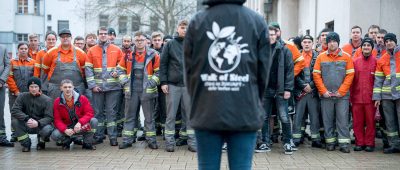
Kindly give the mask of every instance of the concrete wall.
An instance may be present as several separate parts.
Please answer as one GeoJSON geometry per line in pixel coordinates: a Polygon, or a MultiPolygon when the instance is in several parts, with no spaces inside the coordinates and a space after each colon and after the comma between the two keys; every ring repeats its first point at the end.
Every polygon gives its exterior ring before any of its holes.
{"type": "Polygon", "coordinates": [[[278,10],[277,21],[280,25],[282,33],[282,38],[287,39],[291,37],[296,36],[298,33],[298,27],[299,1],[297,0],[278,0],[278,4],[277,8],[278,10]]]}
{"type": "Polygon", "coordinates": [[[84,6],[83,6],[85,1],[81,0],[59,1],[52,1],[47,0],[46,3],[46,12],[45,21],[46,19],[45,28],[47,32],[47,26],[51,26],[53,31],[58,32],[58,21],[61,20],[68,20],[69,22],[69,28],[71,31],[73,37],[78,36],[84,36],[85,34],[85,30],[86,26],[85,23],[85,19],[83,11],[82,11],[84,6]],[[53,19],[49,20],[47,20],[47,15],[51,15],[53,19]]]}
{"type": "Polygon", "coordinates": [[[400,1],[398,0],[380,0],[381,4],[380,9],[380,22],[377,24],[381,25],[381,27],[385,29],[389,32],[395,33],[397,36],[399,41],[400,39],[400,14],[399,10],[400,6],[400,1]]]}
{"type": "Polygon", "coordinates": [[[2,21],[2,23],[0,27],[0,31],[6,31],[4,32],[12,31],[14,27],[14,17],[16,10],[16,2],[8,0],[2,0],[4,1],[0,1],[0,17],[2,21]]]}
{"type": "Polygon", "coordinates": [[[318,31],[316,31],[316,12],[317,12],[315,7],[316,3],[316,0],[299,0],[299,7],[298,24],[299,28],[298,29],[298,34],[301,35],[306,35],[306,30],[310,30],[310,35],[314,37],[318,34],[318,31]]]}

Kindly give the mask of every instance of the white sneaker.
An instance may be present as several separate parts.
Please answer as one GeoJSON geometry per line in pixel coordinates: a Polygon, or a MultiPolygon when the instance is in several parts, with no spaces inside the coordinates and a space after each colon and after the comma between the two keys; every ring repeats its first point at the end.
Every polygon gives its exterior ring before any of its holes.
{"type": "Polygon", "coordinates": [[[284,143],[283,149],[284,147],[284,152],[286,155],[290,155],[293,154],[293,151],[290,143],[286,143],[285,145],[284,143]]]}

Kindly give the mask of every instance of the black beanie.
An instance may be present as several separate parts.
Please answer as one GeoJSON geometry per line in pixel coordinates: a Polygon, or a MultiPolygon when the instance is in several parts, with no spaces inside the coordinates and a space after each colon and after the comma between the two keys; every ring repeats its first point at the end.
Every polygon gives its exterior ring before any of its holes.
{"type": "Polygon", "coordinates": [[[368,37],[367,37],[363,39],[361,44],[361,48],[362,47],[364,43],[369,43],[372,47],[373,50],[374,46],[374,40],[368,37]]]}
{"type": "Polygon", "coordinates": [[[225,4],[228,3],[241,5],[245,3],[247,1],[245,0],[203,0],[202,4],[204,5],[213,6],[221,4],[225,4]]]}
{"type": "Polygon", "coordinates": [[[326,37],[326,41],[327,45],[330,41],[331,40],[335,40],[339,45],[340,43],[340,39],[339,35],[335,32],[329,32],[326,37]]]}
{"type": "Polygon", "coordinates": [[[41,88],[41,80],[39,78],[34,77],[30,78],[27,84],[29,90],[29,86],[32,84],[35,84],[39,86],[40,90],[41,88]]]}
{"type": "Polygon", "coordinates": [[[306,40],[304,39],[308,39],[312,41],[313,41],[313,37],[309,35],[304,35],[306,36],[303,36],[301,41],[306,40]]]}
{"type": "Polygon", "coordinates": [[[395,42],[396,45],[397,43],[397,39],[395,34],[391,33],[387,33],[384,37],[384,41],[386,42],[386,40],[390,40],[389,39],[395,42]]]}

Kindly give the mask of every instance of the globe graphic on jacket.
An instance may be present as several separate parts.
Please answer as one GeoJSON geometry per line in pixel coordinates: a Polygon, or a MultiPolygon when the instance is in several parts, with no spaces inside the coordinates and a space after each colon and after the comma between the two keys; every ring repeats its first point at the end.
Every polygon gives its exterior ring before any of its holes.
{"type": "Polygon", "coordinates": [[[231,26],[223,27],[225,28],[220,29],[219,25],[215,22],[213,22],[212,31],[213,32],[207,31],[207,35],[209,39],[214,40],[210,47],[208,53],[209,64],[216,72],[221,73],[227,73],[231,72],[240,64],[241,54],[244,53],[248,53],[249,51],[243,48],[248,46],[248,44],[239,44],[239,42],[243,38],[240,36],[235,39],[235,27],[231,26]]]}

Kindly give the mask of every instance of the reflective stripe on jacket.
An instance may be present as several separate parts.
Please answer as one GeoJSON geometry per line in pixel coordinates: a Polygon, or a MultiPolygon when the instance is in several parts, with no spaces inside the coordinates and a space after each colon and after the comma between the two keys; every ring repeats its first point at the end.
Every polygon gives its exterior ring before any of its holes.
{"type": "Polygon", "coordinates": [[[88,84],[88,88],[91,89],[95,87],[100,87],[104,91],[108,91],[117,90],[121,89],[121,85],[120,85],[118,77],[116,78],[112,77],[111,74],[112,72],[117,71],[117,66],[120,60],[123,55],[121,50],[118,46],[111,44],[107,43],[102,46],[98,44],[90,48],[87,54],[85,65],[85,69],[86,79],[88,84]]]}
{"type": "MultiPolygon", "coordinates": [[[[160,83],[159,74],[160,58],[158,53],[154,50],[150,48],[146,48],[145,65],[143,85],[143,93],[142,98],[145,99],[154,98],[158,96],[157,86],[153,86],[155,85],[159,85],[160,83]],[[150,83],[150,81],[154,82],[155,83],[150,83]]],[[[131,58],[127,60],[123,58],[121,58],[121,60],[117,68],[118,73],[120,82],[124,88],[124,91],[125,97],[130,97],[131,92],[130,89],[132,65],[133,58],[132,54],[135,54],[135,50],[130,54],[131,58]]],[[[124,53],[123,56],[125,56],[124,53]]]]}
{"type": "Polygon", "coordinates": [[[373,93],[373,100],[380,100],[384,99],[395,100],[400,98],[400,50],[397,48],[393,53],[389,53],[389,52],[386,53],[378,60],[376,69],[375,73],[375,77],[373,93]]]}
{"type": "Polygon", "coordinates": [[[26,92],[28,91],[27,84],[28,80],[33,76],[33,68],[35,64],[35,60],[28,57],[26,58],[28,59],[20,59],[16,58],[11,60],[10,72],[8,77],[7,82],[10,92],[15,94],[21,92],[26,92]]]}
{"type": "Polygon", "coordinates": [[[341,96],[348,98],[349,94],[348,93],[354,77],[354,68],[352,60],[348,54],[339,49],[338,54],[333,53],[329,53],[329,51],[320,54],[317,58],[316,62],[314,66],[313,74],[314,82],[320,94],[322,95],[328,91],[331,92],[339,92],[341,96]]]}

